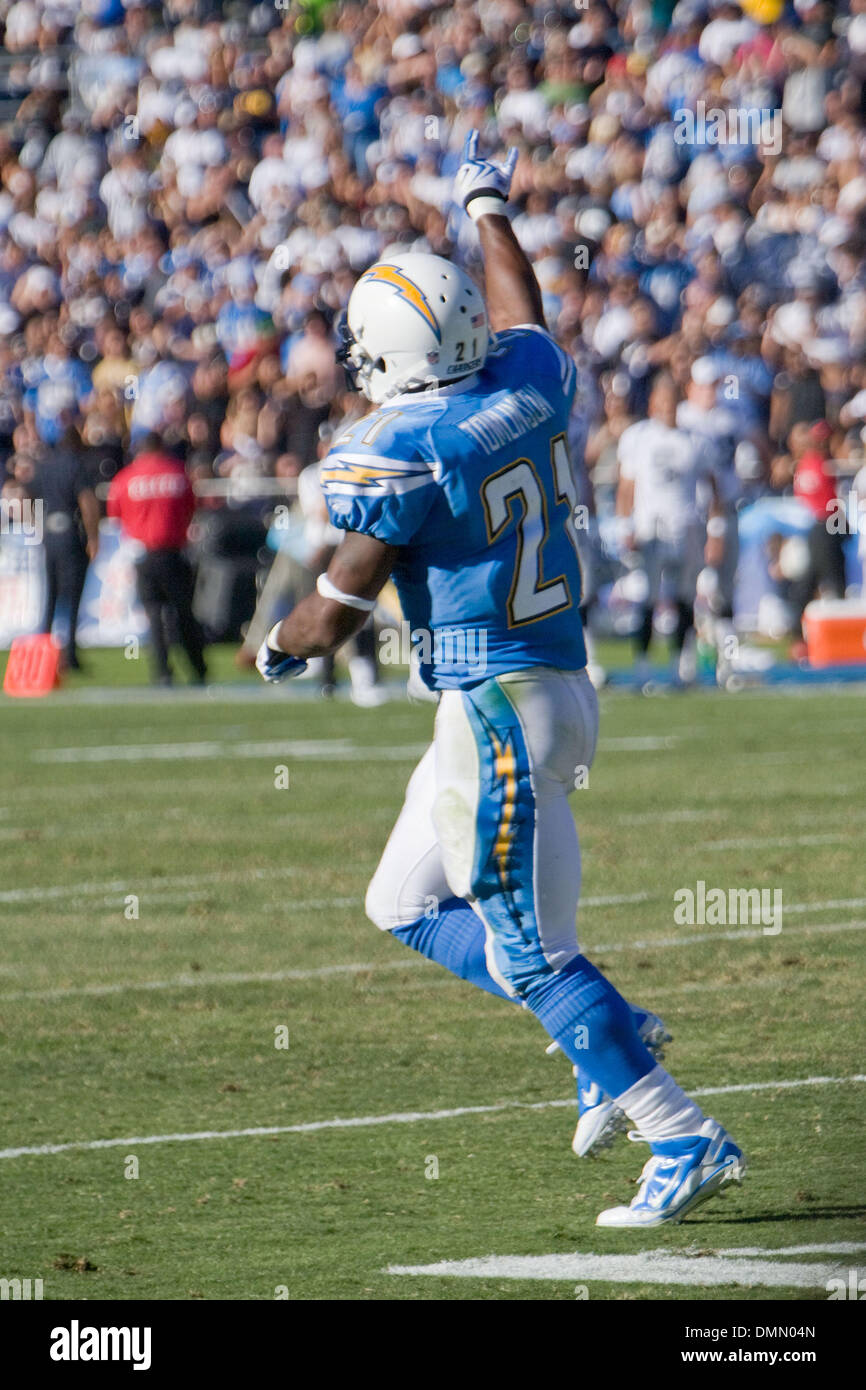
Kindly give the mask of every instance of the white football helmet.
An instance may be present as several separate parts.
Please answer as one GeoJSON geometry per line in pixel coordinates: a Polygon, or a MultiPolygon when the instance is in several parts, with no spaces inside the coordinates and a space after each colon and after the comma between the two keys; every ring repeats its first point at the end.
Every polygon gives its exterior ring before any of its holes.
{"type": "Polygon", "coordinates": [[[464,271],[442,257],[424,253],[400,253],[371,267],[361,275],[349,299],[346,316],[339,327],[342,340],[337,355],[353,382],[376,405],[400,392],[449,382],[469,375],[483,366],[488,353],[489,333],[486,308],[480,290],[464,271]]]}

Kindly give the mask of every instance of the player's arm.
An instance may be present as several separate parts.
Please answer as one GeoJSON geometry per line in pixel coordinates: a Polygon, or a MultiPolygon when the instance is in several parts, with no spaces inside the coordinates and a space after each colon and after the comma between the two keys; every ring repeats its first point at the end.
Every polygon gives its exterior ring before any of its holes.
{"type": "Polygon", "coordinates": [[[308,658],[330,654],[362,628],[375,604],[376,597],[390,575],[399,549],[367,534],[348,532],[332,558],[326,574],[319,578],[316,592],[300,602],[289,616],[271,629],[257,656],[256,666],[266,681],[278,681],[302,671],[308,658]]]}
{"type": "Polygon", "coordinates": [[[545,327],[541,293],[532,267],[515,236],[504,210],[519,152],[511,150],[504,165],[477,157],[478,131],[472,131],[467,138],[464,150],[464,161],[455,179],[455,195],[477,226],[484,266],[486,298],[490,325],[495,332],[519,325],[532,324],[545,327]]]}
{"type": "Polygon", "coordinates": [[[504,214],[486,212],[478,218],[478,227],[485,272],[485,289],[490,325],[495,332],[518,325],[531,324],[546,327],[543,310],[541,293],[531,264],[517,241],[510,222],[504,214]]]}
{"type": "Polygon", "coordinates": [[[635,487],[633,479],[620,476],[618,483],[615,506],[616,516],[628,519],[633,515],[635,487]]]}
{"type": "Polygon", "coordinates": [[[629,550],[634,549],[634,525],[635,481],[629,461],[623,458],[622,438],[618,447],[619,473],[615,503],[615,513],[619,521],[619,533],[621,546],[629,550]]]}

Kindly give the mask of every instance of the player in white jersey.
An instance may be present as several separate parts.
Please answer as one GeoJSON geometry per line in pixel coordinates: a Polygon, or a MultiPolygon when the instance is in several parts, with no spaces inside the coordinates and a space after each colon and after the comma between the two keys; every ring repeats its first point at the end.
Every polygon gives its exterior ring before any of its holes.
{"type": "Polygon", "coordinates": [[[299,673],[308,658],[332,650],[359,628],[391,572],[412,629],[430,640],[421,664],[427,686],[440,692],[433,744],[412,776],[402,811],[368,891],[367,911],[377,926],[478,987],[528,1007],[569,1059],[633,1124],[652,1151],[633,1202],[601,1212],[598,1224],[640,1228],[677,1220],[745,1168],[742,1153],[720,1124],[703,1114],[647,1050],[632,1009],[578,948],[575,922],[580,884],[580,850],[568,796],[595,754],[599,706],[588,676],[579,612],[580,576],[573,533],[575,494],[565,441],[574,389],[574,365],[546,331],[538,283],[504,212],[517,151],[502,165],[476,157],[477,135],[471,138],[456,182],[460,200],[479,229],[487,302],[465,273],[438,256],[402,254],[364,271],[349,301],[343,355],[374,409],[335,442],[321,474],[332,522],[347,533],[317,590],[270,632],[257,661],[266,680],[299,673]]]}
{"type": "Polygon", "coordinates": [[[722,378],[724,368],[711,358],[703,357],[693,362],[685,399],[677,406],[676,425],[704,439],[715,453],[718,511],[708,521],[708,543],[706,559],[711,582],[704,591],[711,611],[706,634],[716,651],[717,681],[724,686],[731,673],[731,658],[736,646],[733,620],[735,583],[739,556],[737,508],[744,491],[734,463],[736,448],[745,441],[750,449],[760,443],[760,433],[749,415],[717,400],[718,384],[722,378]]]}
{"type": "Polygon", "coordinates": [[[677,623],[673,645],[674,677],[680,678],[682,651],[693,626],[697,577],[704,565],[707,546],[707,511],[714,518],[721,514],[717,453],[707,439],[676,425],[678,389],[668,372],[659,373],[654,383],[649,402],[649,418],[629,426],[621,435],[618,448],[619,474],[616,508],[624,526],[626,543],[639,552],[647,577],[648,589],[635,639],[637,676],[643,683],[648,677],[648,651],[651,642],[654,610],[662,595],[676,601],[677,623]]]}

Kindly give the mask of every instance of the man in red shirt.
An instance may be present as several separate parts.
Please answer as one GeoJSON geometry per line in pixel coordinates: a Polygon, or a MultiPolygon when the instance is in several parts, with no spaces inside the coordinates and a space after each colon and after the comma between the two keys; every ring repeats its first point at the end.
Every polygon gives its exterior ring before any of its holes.
{"type": "Polygon", "coordinates": [[[793,493],[813,514],[814,524],[808,536],[809,563],[805,574],[792,586],[791,599],[799,623],[804,608],[818,590],[827,597],[843,598],[845,594],[845,579],[844,530],[828,523],[838,514],[836,479],[828,464],[830,428],[823,420],[810,425],[804,442],[805,446],[797,459],[793,477],[793,493]]]}
{"type": "Polygon", "coordinates": [[[168,638],[166,628],[166,609],[174,610],[180,639],[198,682],[206,679],[202,631],[192,612],[193,572],[183,552],[195,505],[194,493],[182,462],[167,451],[159,434],[149,434],[143,442],[140,453],[111,481],[107,504],[107,515],[118,518],[125,533],[143,545],[143,552],[136,563],[138,595],[148,617],[155,680],[160,684],[171,685],[172,675],[168,660],[168,638]]]}

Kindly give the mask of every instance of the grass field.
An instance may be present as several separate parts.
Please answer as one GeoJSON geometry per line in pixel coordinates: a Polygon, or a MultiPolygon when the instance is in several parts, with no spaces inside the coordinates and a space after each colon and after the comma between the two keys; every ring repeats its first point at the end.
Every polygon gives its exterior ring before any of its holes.
{"type": "Polygon", "coordinates": [[[593,1161],[572,1156],[571,1072],[531,1016],[448,977],[365,923],[362,896],[432,722],[432,709],[397,702],[372,712],[273,691],[243,699],[239,693],[99,704],[64,694],[40,703],[4,701],[0,715],[3,946],[0,997],[5,1072],[0,1168],[0,1277],[43,1278],[45,1299],[537,1299],[693,1298],[826,1300],[826,1266],[866,1266],[863,1118],[862,986],[866,921],[864,688],[810,693],[603,698],[602,745],[587,788],[573,798],[585,855],[581,943],[628,997],[660,1010],[675,1036],[666,1060],[686,1089],[742,1087],[707,1099],[706,1108],[735,1133],[752,1161],[748,1180],[674,1228],[634,1235],[595,1228],[598,1209],[629,1198],[647,1150],[624,1141],[593,1161]],[[710,886],[782,889],[784,930],[675,925],[673,893],[702,879],[710,886]],[[542,1256],[535,1279],[501,1263],[465,1276],[387,1271],[489,1256],[542,1256]],[[694,1283],[722,1252],[746,1248],[763,1283],[694,1283]],[[660,1252],[690,1256],[678,1276],[656,1283],[660,1252]],[[562,1260],[570,1254],[643,1257],[617,1267],[562,1260]],[[291,1127],[360,1118],[382,1122],[291,1131],[291,1127]],[[290,1132],[202,1138],[263,1127],[290,1132]],[[58,1152],[15,1154],[38,1145],[73,1145],[58,1152]]]}

